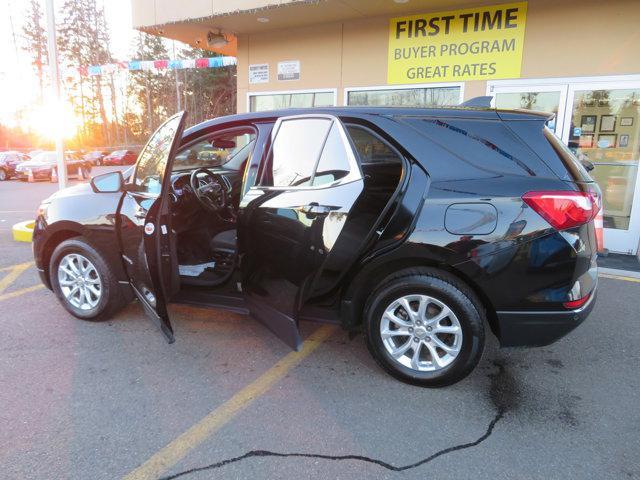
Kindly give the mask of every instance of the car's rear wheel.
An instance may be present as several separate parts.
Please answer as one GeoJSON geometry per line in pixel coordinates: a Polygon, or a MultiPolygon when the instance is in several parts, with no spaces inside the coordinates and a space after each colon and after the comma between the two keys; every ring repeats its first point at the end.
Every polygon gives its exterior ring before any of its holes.
{"type": "Polygon", "coordinates": [[[474,293],[464,284],[446,273],[431,269],[414,269],[400,272],[382,281],[370,297],[365,308],[365,327],[368,347],[373,357],[387,372],[404,382],[426,387],[441,387],[457,382],[469,374],[479,362],[484,348],[484,309],[474,293]]]}
{"type": "Polygon", "coordinates": [[[84,320],[99,321],[108,319],[125,304],[125,300],[119,287],[118,282],[110,267],[99,252],[82,239],[74,238],[62,242],[53,252],[50,264],[50,278],[53,289],[59,300],[66,309],[76,317],[84,320]]]}
{"type": "Polygon", "coordinates": [[[2,168],[0,168],[0,181],[5,181],[8,179],[8,175],[6,171],[2,168]]]}

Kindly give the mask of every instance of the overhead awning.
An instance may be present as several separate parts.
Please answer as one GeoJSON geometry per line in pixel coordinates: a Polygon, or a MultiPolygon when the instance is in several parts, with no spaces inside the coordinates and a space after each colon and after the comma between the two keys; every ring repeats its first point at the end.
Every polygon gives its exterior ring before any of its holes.
{"type": "Polygon", "coordinates": [[[449,8],[469,4],[459,0],[413,0],[407,3],[397,3],[393,0],[186,0],[177,2],[173,0],[132,0],[133,26],[146,32],[181,41],[195,47],[208,49],[227,55],[237,55],[237,35],[254,33],[362,18],[387,15],[391,17],[395,14],[417,13],[449,8]],[[220,46],[219,35],[223,35],[228,42],[225,46],[220,46]],[[211,42],[207,38],[216,40],[211,42]]]}

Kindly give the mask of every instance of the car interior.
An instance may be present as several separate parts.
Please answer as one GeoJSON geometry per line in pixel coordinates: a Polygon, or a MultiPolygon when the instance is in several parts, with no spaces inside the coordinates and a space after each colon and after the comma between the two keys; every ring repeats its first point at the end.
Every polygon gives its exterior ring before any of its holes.
{"type": "MultiPolygon", "coordinates": [[[[232,292],[237,282],[228,282],[233,278],[237,259],[237,238],[236,221],[242,188],[244,170],[253,152],[256,141],[256,132],[250,127],[243,127],[204,137],[181,147],[175,157],[171,177],[171,193],[173,228],[177,236],[177,254],[179,267],[181,291],[208,291],[224,284],[229,285],[232,292]]],[[[402,177],[403,163],[400,154],[378,135],[364,126],[356,125],[346,125],[358,158],[364,181],[364,190],[350,215],[353,220],[349,229],[343,232],[344,236],[362,240],[367,236],[394,195],[402,177]]]]}
{"type": "Polygon", "coordinates": [[[177,252],[181,286],[215,287],[226,282],[234,272],[236,256],[236,219],[243,172],[255,144],[255,132],[249,128],[241,128],[201,139],[183,147],[175,157],[171,178],[171,192],[173,228],[177,235],[177,252]]]}

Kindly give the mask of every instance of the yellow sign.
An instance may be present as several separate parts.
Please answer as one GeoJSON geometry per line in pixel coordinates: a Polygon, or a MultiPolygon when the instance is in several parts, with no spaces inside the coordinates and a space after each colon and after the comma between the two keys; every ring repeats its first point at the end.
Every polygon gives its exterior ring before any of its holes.
{"type": "Polygon", "coordinates": [[[388,63],[388,84],[398,84],[515,78],[520,77],[527,10],[527,1],[507,4],[395,18],[390,20],[388,63]]]}

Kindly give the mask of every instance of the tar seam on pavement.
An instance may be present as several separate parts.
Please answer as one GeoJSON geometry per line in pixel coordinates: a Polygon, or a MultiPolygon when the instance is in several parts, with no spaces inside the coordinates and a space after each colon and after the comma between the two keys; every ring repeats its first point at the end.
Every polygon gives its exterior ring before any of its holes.
{"type": "Polygon", "coordinates": [[[333,455],[293,452],[289,453],[275,452],[267,450],[252,450],[242,455],[217,462],[206,466],[189,469],[178,473],[163,477],[159,480],[173,480],[194,473],[216,469],[254,457],[276,457],[280,458],[289,457],[322,459],[332,461],[355,460],[374,464],[394,472],[401,472],[419,467],[447,454],[477,446],[491,436],[497,424],[510,409],[517,407],[519,394],[516,382],[508,371],[504,362],[499,360],[492,363],[498,368],[498,372],[488,375],[491,381],[489,396],[497,413],[489,424],[484,434],[474,441],[446,448],[412,464],[397,466],[378,459],[359,455],[333,455]]]}

